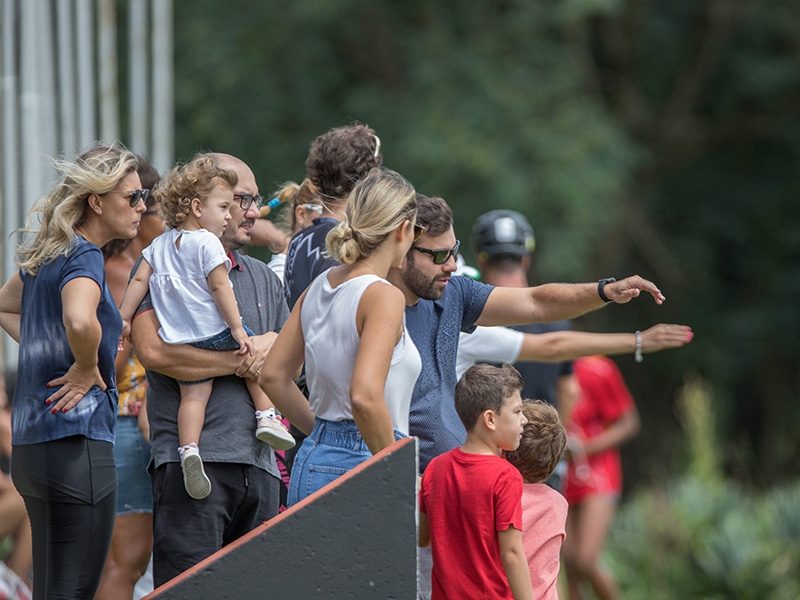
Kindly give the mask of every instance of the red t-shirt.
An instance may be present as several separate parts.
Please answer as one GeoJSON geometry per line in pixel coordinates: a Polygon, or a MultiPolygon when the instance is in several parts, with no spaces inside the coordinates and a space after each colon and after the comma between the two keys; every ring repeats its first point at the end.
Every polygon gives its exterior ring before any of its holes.
{"type": "Polygon", "coordinates": [[[459,447],[432,460],[424,472],[419,497],[420,511],[427,514],[432,546],[433,567],[432,578],[432,600],[482,600],[513,599],[504,567],[501,560],[497,532],[513,527],[522,531],[522,511],[521,504],[523,481],[518,470],[500,456],[464,453],[459,447]]]}
{"type": "MultiPolygon", "coordinates": [[[[633,399],[615,363],[603,355],[576,359],[573,364],[575,376],[580,387],[580,395],[571,413],[568,429],[582,439],[587,440],[601,433],[612,423],[634,408],[633,399]]],[[[614,447],[590,456],[584,461],[570,462],[563,492],[570,505],[579,503],[588,496],[603,493],[619,494],[622,489],[622,474],[619,450],[614,447]]]]}

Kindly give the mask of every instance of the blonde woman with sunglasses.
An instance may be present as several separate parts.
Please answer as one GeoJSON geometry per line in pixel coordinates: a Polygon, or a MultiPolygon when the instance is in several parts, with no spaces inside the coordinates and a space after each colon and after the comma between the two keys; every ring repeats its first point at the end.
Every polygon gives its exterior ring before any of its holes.
{"type": "Polygon", "coordinates": [[[34,567],[33,598],[93,599],[102,571],[114,524],[117,485],[113,447],[115,436],[117,396],[114,363],[123,322],[106,283],[101,247],[113,239],[132,239],[137,233],[147,194],[141,187],[135,155],[118,145],[98,145],[71,162],[57,161],[62,179],[31,211],[16,261],[20,268],[0,290],[0,326],[20,344],[17,381],[12,413],[13,479],[25,502],[32,526],[34,567]]]}
{"type": "Polygon", "coordinates": [[[411,391],[421,368],[420,357],[404,326],[404,295],[386,280],[390,268],[400,266],[418,233],[416,226],[416,200],[414,188],[397,173],[377,168],[356,184],[348,199],[344,220],[327,234],[327,252],[341,264],[320,275],[299,298],[270,353],[270,369],[261,374],[260,383],[291,423],[309,435],[296,454],[291,476],[288,502],[290,506],[331,482],[407,433],[411,391]],[[304,363],[309,394],[308,402],[291,377],[304,363]],[[316,417],[309,422],[309,403],[316,417]]]}

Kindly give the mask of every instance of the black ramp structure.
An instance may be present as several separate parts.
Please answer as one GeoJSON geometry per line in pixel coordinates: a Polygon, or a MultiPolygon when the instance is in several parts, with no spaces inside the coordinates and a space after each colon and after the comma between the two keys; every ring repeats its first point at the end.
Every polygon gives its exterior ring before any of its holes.
{"type": "Polygon", "coordinates": [[[416,596],[416,495],[417,451],[415,438],[407,438],[396,442],[347,474],[154,591],[145,600],[215,600],[252,599],[309,600],[316,599],[339,600],[376,598],[398,600],[413,600],[416,596]]]}

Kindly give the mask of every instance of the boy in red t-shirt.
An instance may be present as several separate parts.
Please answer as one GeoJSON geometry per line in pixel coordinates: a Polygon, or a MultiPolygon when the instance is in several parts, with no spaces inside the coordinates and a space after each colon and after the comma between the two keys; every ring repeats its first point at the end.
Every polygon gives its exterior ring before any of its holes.
{"type": "Polygon", "coordinates": [[[484,598],[516,600],[533,600],[531,581],[522,541],[522,477],[518,470],[500,456],[500,450],[515,450],[519,444],[526,420],[523,414],[520,393],[524,383],[518,371],[509,365],[498,367],[481,364],[468,368],[455,388],[455,408],[468,433],[464,445],[434,459],[429,464],[423,476],[419,496],[420,517],[419,546],[433,545],[432,600],[484,598]]]}
{"type": "Polygon", "coordinates": [[[566,535],[567,501],[560,493],[543,483],[552,473],[564,452],[567,436],[556,409],[551,405],[540,400],[532,401],[526,400],[523,405],[523,413],[527,420],[518,449],[506,454],[506,459],[520,471],[524,481],[522,501],[523,532],[522,539],[528,563],[534,594],[537,600],[558,600],[557,582],[560,565],[560,550],[566,535]]]}

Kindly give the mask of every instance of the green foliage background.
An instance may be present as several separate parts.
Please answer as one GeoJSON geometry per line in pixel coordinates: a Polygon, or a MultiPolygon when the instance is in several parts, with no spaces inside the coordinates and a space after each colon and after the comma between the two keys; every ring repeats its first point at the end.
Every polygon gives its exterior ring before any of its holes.
{"type": "Polygon", "coordinates": [[[531,281],[586,280],[637,273],[658,282],[669,299],[662,308],[643,298],[623,307],[613,306],[583,318],[579,324],[594,331],[633,331],[660,321],[691,324],[697,337],[687,349],[650,356],[639,366],[626,356],[618,360],[643,414],[644,433],[625,452],[630,483],[654,482],[685,463],[684,444],[674,409],[674,395],[685,371],[702,375],[713,387],[719,442],[726,471],[746,483],[774,483],[797,475],[800,452],[799,353],[800,231],[798,163],[800,156],[800,4],[769,0],[757,3],[740,0],[565,0],[557,1],[331,0],[257,1],[175,0],[178,155],[185,159],[201,148],[232,152],[252,165],[265,195],[286,179],[301,180],[309,141],[333,127],[356,120],[374,127],[382,139],[386,165],[406,175],[423,194],[443,196],[455,208],[457,235],[466,241],[473,219],[486,210],[508,206],[526,214],[535,228],[538,246],[531,281]]]}

